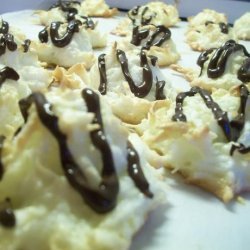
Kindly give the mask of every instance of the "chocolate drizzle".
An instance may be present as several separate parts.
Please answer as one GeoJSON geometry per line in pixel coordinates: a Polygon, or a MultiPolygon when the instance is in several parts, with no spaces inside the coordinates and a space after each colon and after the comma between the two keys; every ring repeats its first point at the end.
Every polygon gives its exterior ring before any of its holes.
{"type": "Polygon", "coordinates": [[[98,89],[101,94],[104,95],[107,93],[107,82],[106,67],[105,58],[105,54],[101,54],[98,58],[98,65],[100,77],[100,84],[98,89]]]}
{"type": "Polygon", "coordinates": [[[8,22],[7,22],[3,20],[2,21],[2,26],[0,28],[0,34],[7,34],[9,31],[9,26],[8,22]]]}
{"type": "Polygon", "coordinates": [[[41,31],[39,32],[38,37],[41,43],[47,43],[48,41],[49,35],[47,29],[47,27],[46,27],[41,31]]]}
{"type": "Polygon", "coordinates": [[[136,25],[136,19],[138,19],[138,16],[141,15],[141,17],[139,25],[143,25],[142,26],[150,24],[150,23],[152,20],[156,15],[156,13],[153,14],[148,17],[145,17],[148,11],[149,11],[149,7],[147,6],[144,7],[140,6],[136,6],[128,12],[128,16],[134,25],[136,25]],[[142,8],[143,8],[141,12],[140,14],[141,7],[142,8]]]}
{"type": "Polygon", "coordinates": [[[9,197],[8,199],[7,197],[5,201],[0,203],[0,224],[5,227],[7,228],[11,228],[15,226],[16,222],[16,219],[13,211],[11,205],[9,197]]]}
{"type": "Polygon", "coordinates": [[[135,184],[141,192],[145,194],[148,198],[153,198],[153,194],[152,193],[149,189],[149,184],[146,179],[143,173],[141,168],[140,161],[138,154],[132,144],[128,141],[127,146],[127,150],[128,168],[128,172],[130,177],[131,177],[135,184]]]}
{"type": "Polygon", "coordinates": [[[1,135],[0,138],[0,180],[2,179],[4,172],[4,167],[2,161],[2,151],[5,138],[5,136],[1,135]]]}
{"type": "MultiPolygon", "coordinates": [[[[160,26],[156,26],[156,30],[153,33],[147,40],[145,44],[142,49],[144,49],[149,50],[151,46],[156,46],[160,47],[165,41],[171,38],[171,32],[169,29],[162,25],[158,25],[160,26]]],[[[133,29],[133,31],[131,43],[137,46],[141,44],[142,40],[147,38],[149,35],[149,29],[147,29],[139,30],[139,26],[135,26],[133,29]]]]}
{"type": "Polygon", "coordinates": [[[3,34],[0,39],[0,56],[4,54],[6,50],[7,47],[10,51],[15,51],[17,49],[17,45],[14,40],[14,36],[12,34],[6,33],[8,34],[3,34]]]}
{"type": "Polygon", "coordinates": [[[26,39],[23,44],[24,53],[27,53],[29,51],[30,43],[31,45],[31,40],[27,39],[26,39]]]}
{"type": "MultiPolygon", "coordinates": [[[[62,23],[60,22],[52,22],[50,26],[50,35],[52,43],[57,47],[61,47],[60,48],[67,46],[71,41],[75,32],[79,32],[79,25],[81,25],[81,22],[76,20],[73,20],[69,22],[67,26],[66,32],[61,38],[59,34],[59,29],[62,23]]],[[[42,43],[47,43],[49,34],[46,27],[41,31],[39,33],[39,38],[42,43]]]]}
{"type": "Polygon", "coordinates": [[[156,85],[155,100],[162,100],[166,99],[166,96],[164,94],[164,89],[166,82],[164,81],[159,81],[157,77],[156,81],[157,79],[156,85]]]}
{"type": "Polygon", "coordinates": [[[135,26],[133,29],[131,44],[133,44],[137,46],[140,45],[142,40],[148,37],[150,31],[148,30],[150,29],[147,29],[139,30],[139,26],[135,26]]]}
{"type": "MultiPolygon", "coordinates": [[[[148,63],[148,60],[144,51],[142,49],[140,56],[141,62],[141,66],[143,69],[143,82],[137,86],[132,78],[129,71],[128,66],[128,61],[124,51],[120,50],[117,50],[117,58],[121,66],[122,71],[125,78],[129,85],[131,92],[137,97],[142,98],[148,95],[152,87],[153,83],[153,75],[150,67],[148,63]]],[[[98,65],[100,78],[100,82],[98,90],[104,96],[107,92],[107,84],[108,84],[107,80],[106,67],[105,58],[105,54],[101,54],[98,58],[98,65]]],[[[160,81],[156,78],[157,82],[156,83],[156,92],[155,94],[156,100],[161,100],[166,98],[163,93],[165,85],[165,81],[160,81]]],[[[152,56],[153,57],[149,57],[153,66],[155,65],[157,58],[152,56]]]]}
{"type": "Polygon", "coordinates": [[[70,21],[75,19],[75,15],[79,13],[78,12],[77,8],[74,7],[74,5],[80,5],[80,2],[76,1],[61,1],[59,0],[58,2],[50,7],[49,10],[54,8],[58,8],[64,12],[67,13],[67,21],[70,21]]]}
{"type": "Polygon", "coordinates": [[[156,26],[156,30],[150,37],[143,48],[144,49],[149,50],[151,46],[156,46],[160,47],[165,41],[171,38],[171,31],[166,27],[162,25],[158,25],[160,26],[156,26]],[[162,37],[159,39],[156,38],[161,35],[162,33],[162,37]]]}
{"type": "MultiPolygon", "coordinates": [[[[176,98],[176,104],[175,113],[172,118],[173,121],[179,121],[186,122],[187,120],[185,115],[183,111],[183,103],[185,98],[194,96],[195,94],[199,94],[202,98],[208,108],[213,112],[214,116],[222,130],[223,130],[224,134],[228,141],[237,142],[239,138],[244,127],[245,119],[245,112],[247,100],[249,95],[249,91],[245,85],[239,85],[240,97],[240,106],[238,111],[238,115],[230,121],[228,117],[226,112],[224,112],[216,102],[214,102],[210,94],[207,90],[202,89],[199,87],[192,87],[190,91],[179,93],[176,98]]],[[[241,143],[240,146],[233,145],[230,154],[232,155],[235,149],[238,149],[239,152],[247,152],[248,149],[243,145],[241,143]]]]}
{"type": "MultiPolygon", "coordinates": [[[[60,154],[61,163],[66,177],[71,186],[78,192],[89,206],[98,213],[105,213],[113,209],[116,204],[116,200],[119,188],[118,182],[114,167],[110,149],[102,129],[91,132],[91,137],[97,147],[101,151],[103,162],[102,181],[98,188],[94,188],[88,184],[88,180],[75,161],[67,145],[67,137],[60,130],[58,124],[58,117],[55,116],[51,110],[51,105],[48,103],[43,94],[39,93],[33,93],[27,98],[20,101],[20,108],[24,107],[27,109],[34,102],[40,119],[43,124],[54,136],[58,142],[60,154]]],[[[82,92],[82,94],[87,103],[97,112],[94,122],[101,121],[98,112],[99,108],[98,96],[88,89],[82,92]]],[[[22,114],[27,114],[27,110],[23,110],[22,109],[22,114]]],[[[23,120],[27,120],[26,116],[23,120]]]]}
{"type": "Polygon", "coordinates": [[[238,71],[237,75],[239,80],[240,80],[244,83],[250,82],[250,57],[248,57],[243,63],[239,70],[238,71]]]}
{"type": "MultiPolygon", "coordinates": [[[[215,50],[215,51],[211,57],[207,68],[207,74],[209,78],[217,78],[223,75],[226,65],[228,59],[230,55],[239,51],[242,51],[245,56],[250,57],[250,56],[246,49],[243,45],[239,44],[238,44],[233,40],[228,40],[224,45],[217,49],[216,50],[214,49],[210,49],[202,53],[198,59],[197,63],[201,68],[201,72],[203,69],[204,63],[209,59],[208,55],[212,53],[215,50]]],[[[238,72],[238,78],[241,79],[245,79],[245,74],[248,74],[249,68],[249,63],[250,62],[246,61],[245,62],[241,68],[238,72]]]]}
{"type": "MultiPolygon", "coordinates": [[[[229,33],[229,29],[230,25],[222,22],[219,22],[218,24],[222,33],[227,34],[229,33]]],[[[211,21],[207,21],[205,24],[206,26],[210,24],[215,24],[215,23],[211,21]]]]}
{"type": "Polygon", "coordinates": [[[148,63],[147,57],[145,52],[141,51],[140,55],[141,63],[141,67],[143,67],[143,82],[137,86],[131,76],[128,67],[128,61],[124,51],[120,50],[117,50],[117,58],[121,66],[123,73],[124,76],[129,85],[131,92],[137,97],[143,98],[143,97],[147,96],[150,91],[152,87],[153,77],[152,72],[148,63]]]}
{"type": "MultiPolygon", "coordinates": [[[[66,135],[61,132],[58,125],[58,118],[53,113],[51,104],[47,102],[47,101],[43,94],[39,93],[34,93],[19,102],[21,112],[26,123],[28,118],[28,110],[33,102],[34,103],[40,120],[45,127],[52,133],[58,142],[62,167],[66,177],[71,186],[77,191],[78,191],[87,204],[94,210],[99,213],[107,213],[115,207],[119,190],[119,183],[113,160],[112,152],[104,131],[101,113],[99,96],[89,88],[82,90],[82,96],[86,103],[88,111],[94,113],[93,124],[98,124],[99,128],[91,131],[90,134],[91,140],[94,146],[100,151],[103,164],[103,168],[101,172],[102,180],[98,187],[95,188],[87,182],[88,180],[75,161],[67,145],[67,140],[66,135]]],[[[148,197],[152,198],[153,196],[149,189],[149,185],[142,171],[137,153],[130,142],[128,145],[128,170],[129,174],[140,191],[144,193],[148,197]]]]}
{"type": "Polygon", "coordinates": [[[5,81],[7,79],[9,79],[17,81],[19,78],[19,76],[17,72],[12,68],[8,67],[4,67],[4,68],[0,70],[0,88],[1,86],[5,81]]]}

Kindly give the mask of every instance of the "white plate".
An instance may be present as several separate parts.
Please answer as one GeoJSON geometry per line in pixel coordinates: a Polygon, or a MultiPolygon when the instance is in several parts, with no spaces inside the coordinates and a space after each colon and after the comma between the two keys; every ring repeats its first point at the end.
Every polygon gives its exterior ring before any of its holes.
{"type": "MultiPolygon", "coordinates": [[[[250,221],[250,195],[245,196],[246,201],[244,205],[234,201],[227,205],[224,204],[212,195],[198,188],[184,184],[182,180],[176,178],[168,180],[170,187],[166,192],[168,204],[157,209],[150,214],[147,222],[135,237],[131,246],[130,250],[213,250],[250,250],[250,245],[249,229],[250,221]]],[[[178,27],[172,28],[173,40],[178,41],[177,48],[182,55],[181,65],[196,67],[196,60],[199,53],[193,52],[189,48],[184,42],[183,35],[186,24],[182,22],[178,27]]],[[[3,15],[4,19],[10,22],[10,24],[19,26],[32,38],[37,39],[37,32],[42,28],[31,24],[32,19],[30,16],[31,12],[27,11],[20,13],[14,13],[3,15]]],[[[187,84],[184,79],[165,68],[163,71],[167,78],[171,80],[173,84],[177,84],[179,88],[184,88],[187,84]]],[[[108,19],[101,19],[100,24],[103,30],[110,31],[116,24],[108,19]]],[[[248,50],[250,50],[250,42],[244,42],[248,50]]],[[[112,42],[116,37],[110,35],[109,38],[112,42]]],[[[117,23],[120,18],[116,18],[117,23]]]]}

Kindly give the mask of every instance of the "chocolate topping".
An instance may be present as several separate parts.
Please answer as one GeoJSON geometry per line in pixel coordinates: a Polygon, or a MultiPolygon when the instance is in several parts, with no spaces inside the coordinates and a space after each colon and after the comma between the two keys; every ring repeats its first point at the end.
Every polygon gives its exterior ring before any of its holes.
{"type": "Polygon", "coordinates": [[[248,57],[243,63],[240,69],[239,68],[237,75],[238,73],[238,79],[242,81],[244,83],[250,82],[250,57],[248,57]]]}
{"type": "Polygon", "coordinates": [[[153,13],[155,14],[148,16],[150,17],[145,17],[146,14],[149,10],[148,6],[143,7],[139,6],[136,6],[128,12],[128,16],[131,20],[134,25],[136,24],[136,19],[138,18],[140,9],[143,8],[141,12],[141,19],[139,25],[148,25],[156,15],[156,13],[153,13]]]}
{"type": "Polygon", "coordinates": [[[141,192],[145,194],[147,197],[152,198],[153,198],[153,194],[152,193],[149,189],[149,184],[146,179],[141,168],[140,161],[138,154],[132,144],[128,141],[127,146],[127,151],[128,167],[128,171],[129,175],[133,180],[135,184],[141,192]]]}
{"type": "Polygon", "coordinates": [[[100,77],[100,84],[98,89],[101,94],[104,95],[106,94],[107,90],[107,82],[106,67],[105,58],[105,54],[101,54],[98,58],[98,65],[100,77]]]}
{"type": "MultiPolygon", "coordinates": [[[[222,22],[219,22],[218,24],[222,33],[227,34],[229,33],[229,29],[230,25],[222,22]]],[[[211,21],[208,21],[204,24],[207,26],[209,24],[215,24],[215,23],[211,21]]]]}
{"type": "Polygon", "coordinates": [[[139,30],[139,26],[135,26],[133,29],[131,44],[133,44],[137,46],[140,45],[142,40],[148,37],[150,31],[148,30],[150,29],[147,29],[139,30]]]}
{"type": "Polygon", "coordinates": [[[133,80],[130,74],[128,67],[128,61],[124,51],[120,50],[117,50],[117,58],[120,64],[125,78],[129,85],[131,92],[137,97],[143,98],[143,97],[147,96],[151,89],[153,80],[152,72],[149,66],[146,54],[143,50],[140,54],[141,63],[141,67],[143,67],[143,82],[139,85],[137,86],[133,80]]]}
{"type": "MultiPolygon", "coordinates": [[[[226,65],[228,59],[230,55],[239,51],[242,51],[245,56],[250,57],[250,56],[246,49],[243,45],[239,44],[238,44],[233,40],[228,40],[224,45],[219,48],[215,50],[214,54],[212,55],[208,64],[207,73],[208,77],[213,78],[217,78],[223,75],[226,65]]],[[[203,66],[206,61],[208,60],[208,55],[215,49],[209,49],[201,54],[197,62],[200,67],[201,67],[201,71],[203,70],[203,66]]],[[[248,72],[248,67],[249,65],[246,61],[245,67],[243,63],[243,67],[238,73],[238,77],[239,79],[243,78],[244,80],[244,75],[247,70],[248,72]]]]}
{"type": "Polygon", "coordinates": [[[56,8],[58,8],[64,12],[67,13],[67,21],[70,21],[75,19],[75,16],[78,12],[77,8],[73,7],[76,5],[80,5],[80,2],[76,1],[61,1],[59,0],[58,3],[55,4],[50,7],[49,9],[56,8]]]}
{"type": "Polygon", "coordinates": [[[5,227],[7,228],[11,228],[15,226],[16,222],[16,219],[13,211],[11,207],[10,201],[11,200],[7,198],[4,202],[0,203],[0,224],[5,227]]]}
{"type": "Polygon", "coordinates": [[[171,31],[166,27],[162,25],[158,25],[160,26],[156,26],[156,30],[150,37],[143,48],[144,49],[149,50],[151,46],[156,46],[160,47],[165,41],[171,38],[171,31]],[[161,38],[159,39],[156,38],[161,35],[162,34],[161,38]]]}
{"type": "Polygon", "coordinates": [[[3,20],[2,21],[2,26],[0,28],[0,34],[7,34],[9,31],[9,26],[8,22],[7,22],[3,20]]]}
{"type": "MultiPolygon", "coordinates": [[[[117,58],[120,63],[122,70],[124,76],[129,85],[131,92],[137,97],[142,98],[146,96],[150,91],[152,87],[153,83],[153,77],[151,69],[149,65],[148,66],[148,61],[146,55],[144,51],[141,51],[140,57],[141,61],[141,65],[143,68],[143,82],[139,85],[137,86],[133,80],[130,74],[128,67],[128,61],[124,51],[120,50],[117,50],[117,58]]],[[[101,54],[98,58],[98,65],[100,77],[100,84],[98,89],[101,94],[105,95],[107,91],[107,78],[106,71],[105,54],[101,54]]],[[[165,99],[165,94],[164,96],[163,92],[165,85],[165,81],[158,81],[158,79],[155,80],[157,80],[156,87],[156,92],[155,94],[156,100],[165,99]]],[[[156,57],[152,56],[150,57],[149,57],[153,66],[155,66],[157,59],[156,57]]]]}
{"type": "Polygon", "coordinates": [[[31,45],[31,40],[27,39],[26,39],[23,44],[24,53],[28,52],[29,51],[30,43],[31,45]]]}
{"type": "Polygon", "coordinates": [[[7,34],[3,34],[0,39],[0,56],[4,54],[6,50],[6,46],[10,51],[15,51],[17,48],[17,44],[15,43],[13,35],[12,35],[8,33],[7,34]]]}
{"type": "MultiPolygon", "coordinates": [[[[154,31],[152,35],[148,38],[145,44],[142,49],[144,49],[149,50],[151,46],[156,46],[160,47],[166,40],[170,39],[171,35],[171,31],[169,29],[162,25],[158,25],[160,26],[156,26],[156,31],[154,31]]],[[[148,37],[150,32],[150,30],[148,29],[139,30],[139,26],[135,26],[133,29],[133,31],[131,43],[137,46],[141,44],[142,40],[148,37]]]]}
{"type": "MultiPolygon", "coordinates": [[[[92,131],[90,133],[91,140],[93,144],[100,152],[102,157],[103,167],[101,174],[102,180],[98,187],[95,188],[88,184],[87,178],[75,161],[67,145],[67,140],[66,135],[61,132],[58,125],[58,118],[53,113],[51,104],[47,102],[47,101],[43,94],[39,93],[33,93],[28,97],[19,101],[20,109],[26,123],[28,116],[28,109],[34,101],[39,118],[44,126],[52,133],[58,142],[62,167],[66,177],[71,186],[77,191],[78,191],[87,204],[94,210],[99,213],[107,213],[115,207],[119,190],[119,183],[113,160],[112,152],[104,131],[100,107],[99,96],[89,88],[82,90],[82,96],[86,103],[89,112],[95,113],[94,114],[93,124],[98,124],[99,128],[92,131]]],[[[151,198],[153,197],[152,193],[149,190],[149,185],[142,171],[137,153],[130,142],[128,144],[128,171],[136,186],[147,196],[151,198]]]]}
{"type": "Polygon", "coordinates": [[[61,48],[67,46],[71,41],[75,32],[79,32],[79,21],[73,21],[75,20],[68,22],[67,30],[65,34],[61,37],[59,35],[59,31],[58,33],[61,23],[59,22],[52,22],[50,28],[50,35],[52,42],[56,47],[60,47],[61,48]]]}
{"type": "Polygon", "coordinates": [[[49,33],[48,35],[47,27],[46,27],[41,31],[39,32],[38,37],[42,44],[43,43],[47,43],[48,41],[49,33]]]}
{"type": "Polygon", "coordinates": [[[19,76],[17,72],[12,68],[8,67],[4,67],[4,68],[0,70],[0,86],[4,83],[6,79],[9,79],[17,81],[19,78],[19,76]]]}
{"type": "Polygon", "coordinates": [[[159,81],[157,78],[156,81],[157,79],[156,85],[155,100],[162,100],[166,99],[166,96],[164,94],[165,81],[159,81]]]}
{"type": "Polygon", "coordinates": [[[0,180],[1,180],[4,173],[4,167],[2,161],[2,151],[5,138],[5,136],[1,135],[0,138],[0,180]]]}
{"type": "MultiPolygon", "coordinates": [[[[226,112],[224,112],[216,102],[214,102],[211,96],[207,90],[202,89],[198,87],[192,87],[190,91],[179,93],[176,98],[176,104],[175,113],[171,120],[176,121],[180,121],[185,122],[187,121],[186,117],[183,112],[183,102],[186,97],[191,97],[198,93],[202,98],[206,105],[213,113],[216,120],[217,120],[218,124],[222,129],[228,141],[232,141],[237,142],[244,127],[245,119],[245,112],[247,100],[249,95],[249,91],[245,85],[239,85],[240,95],[240,105],[237,116],[229,122],[229,119],[226,112]]],[[[241,146],[240,148],[242,152],[246,152],[245,146],[241,146]]],[[[231,155],[235,149],[238,149],[237,146],[232,146],[235,148],[231,151],[231,155]]]]}
{"type": "MultiPolygon", "coordinates": [[[[25,107],[25,109],[29,108],[33,101],[35,103],[38,115],[43,124],[55,137],[59,145],[60,157],[63,170],[67,179],[70,184],[82,197],[89,206],[98,213],[105,213],[113,209],[116,204],[116,200],[119,188],[118,182],[113,163],[111,152],[102,128],[91,132],[91,138],[96,147],[101,151],[103,161],[102,182],[97,188],[94,188],[88,184],[88,180],[75,161],[67,145],[67,140],[66,135],[61,132],[58,125],[58,118],[52,113],[50,104],[49,104],[42,93],[33,93],[27,98],[20,101],[20,108],[25,107]]],[[[98,112],[99,108],[99,101],[98,96],[91,90],[87,89],[82,92],[83,97],[93,112],[96,112],[96,116],[93,122],[101,122],[98,112]]],[[[28,114],[26,110],[22,110],[22,114],[28,114]]],[[[26,116],[23,120],[27,120],[26,116]]]]}

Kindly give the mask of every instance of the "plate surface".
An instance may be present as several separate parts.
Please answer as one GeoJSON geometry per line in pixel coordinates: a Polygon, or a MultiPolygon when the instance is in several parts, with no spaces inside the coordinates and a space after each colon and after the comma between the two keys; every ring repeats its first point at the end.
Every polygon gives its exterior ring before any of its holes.
{"type": "MultiPolygon", "coordinates": [[[[250,218],[250,195],[244,196],[245,200],[244,204],[235,201],[227,205],[224,204],[212,195],[196,187],[190,186],[177,177],[168,178],[169,188],[166,192],[168,203],[164,206],[160,207],[150,214],[147,222],[136,235],[131,246],[130,250],[179,250],[183,249],[188,250],[249,250],[250,242],[249,232],[250,218]]],[[[177,42],[176,46],[182,57],[180,64],[184,66],[197,67],[196,61],[199,54],[190,50],[188,46],[184,41],[185,22],[181,22],[179,25],[171,29],[173,41],[177,42]]],[[[20,12],[4,14],[3,19],[9,21],[11,25],[15,25],[22,29],[30,38],[37,39],[37,35],[42,26],[33,25],[34,17],[31,11],[20,12]]],[[[188,89],[187,83],[181,76],[168,69],[162,69],[163,74],[174,84],[177,89],[188,89]]],[[[99,19],[99,24],[102,30],[109,31],[113,29],[122,17],[121,16],[114,19],[99,19]]],[[[119,38],[109,34],[109,43],[119,38]]],[[[250,42],[244,42],[244,44],[250,51],[250,42]]],[[[99,54],[100,50],[95,53],[99,54]]]]}

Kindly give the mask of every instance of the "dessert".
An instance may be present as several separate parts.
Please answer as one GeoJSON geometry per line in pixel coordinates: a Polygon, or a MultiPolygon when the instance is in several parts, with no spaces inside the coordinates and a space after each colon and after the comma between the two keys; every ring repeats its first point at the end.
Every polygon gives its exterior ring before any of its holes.
{"type": "Polygon", "coordinates": [[[235,33],[238,39],[246,40],[250,40],[250,12],[247,12],[238,19],[234,22],[234,27],[235,33]]]}
{"type": "Polygon", "coordinates": [[[164,163],[165,167],[181,174],[188,182],[209,190],[225,202],[229,201],[243,191],[249,190],[250,186],[249,155],[250,156],[249,138],[250,132],[250,120],[249,91],[245,85],[241,85],[231,92],[221,89],[216,90],[211,94],[207,91],[199,87],[192,87],[188,92],[182,92],[178,94],[174,103],[169,102],[164,105],[153,107],[148,118],[143,120],[141,124],[135,126],[135,128],[149,147],[156,151],[161,157],[164,163]]]}
{"type": "Polygon", "coordinates": [[[77,63],[84,63],[87,68],[91,67],[94,61],[93,47],[94,48],[104,47],[106,44],[106,40],[105,35],[96,30],[94,25],[89,25],[87,20],[86,24],[87,28],[85,28],[85,24],[77,20],[73,20],[68,23],[62,24],[59,22],[52,22],[49,27],[45,27],[39,34],[39,40],[41,41],[35,43],[35,47],[38,54],[40,60],[49,64],[59,65],[66,67],[70,67],[77,63]]]}
{"type": "Polygon", "coordinates": [[[201,25],[205,25],[208,22],[216,23],[217,24],[222,23],[226,24],[227,22],[227,18],[225,14],[223,13],[218,12],[214,10],[208,9],[204,9],[203,11],[194,16],[189,17],[188,19],[188,23],[189,27],[197,27],[201,25]]]}
{"type": "Polygon", "coordinates": [[[203,24],[189,28],[187,32],[186,33],[186,38],[187,42],[192,49],[196,51],[202,51],[206,50],[210,48],[215,48],[220,46],[230,39],[235,40],[236,40],[236,37],[234,33],[234,29],[229,26],[229,24],[220,22],[221,23],[216,23],[209,21],[208,21],[204,24],[203,24]]]}
{"type": "MultiPolygon", "coordinates": [[[[80,66],[76,66],[70,70],[70,74],[66,78],[59,68],[55,73],[56,78],[62,81],[62,76],[64,76],[64,81],[70,82],[74,82],[77,77],[83,81],[83,83],[78,83],[75,87],[84,86],[84,82],[88,86],[98,91],[107,98],[107,100],[111,106],[114,113],[116,115],[125,122],[133,124],[139,123],[141,119],[146,117],[149,109],[154,101],[170,98],[174,98],[175,94],[175,90],[170,85],[160,72],[157,66],[155,57],[148,56],[144,50],[139,51],[127,50],[127,52],[117,48],[116,44],[105,54],[98,55],[98,59],[89,72],[80,66]]],[[[73,86],[73,83],[64,83],[67,85],[73,86]]]]}
{"type": "Polygon", "coordinates": [[[200,72],[192,69],[183,67],[179,65],[172,65],[172,69],[176,70],[185,76],[190,82],[191,86],[199,86],[209,90],[222,88],[228,90],[243,83],[248,85],[250,81],[249,68],[250,67],[249,60],[249,53],[244,45],[236,43],[234,40],[230,40],[218,48],[213,48],[206,50],[200,54],[197,60],[197,63],[200,68],[200,72]]]}
{"type": "Polygon", "coordinates": [[[65,245],[69,249],[127,249],[134,234],[143,224],[146,214],[164,201],[163,189],[155,171],[147,162],[142,154],[137,153],[138,142],[134,143],[134,136],[129,136],[127,131],[117,118],[113,116],[105,100],[91,89],[75,90],[63,90],[56,88],[45,95],[38,92],[32,94],[19,102],[25,123],[12,140],[4,141],[2,146],[0,194],[1,205],[0,214],[0,247],[7,249],[32,249],[38,242],[37,249],[58,249],[65,245]],[[141,212],[134,217],[134,210],[141,212]]]}
{"type": "Polygon", "coordinates": [[[54,22],[62,22],[64,23],[76,19],[81,21],[90,16],[107,17],[112,16],[118,12],[116,8],[110,9],[108,5],[106,4],[104,0],[85,0],[81,2],[79,1],[59,1],[55,4],[50,7],[48,11],[40,10],[35,12],[39,17],[41,24],[47,26],[54,22]]]}

